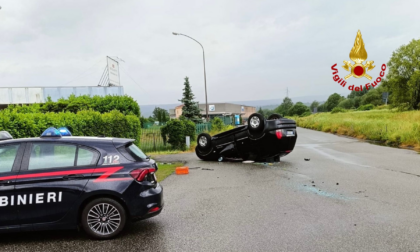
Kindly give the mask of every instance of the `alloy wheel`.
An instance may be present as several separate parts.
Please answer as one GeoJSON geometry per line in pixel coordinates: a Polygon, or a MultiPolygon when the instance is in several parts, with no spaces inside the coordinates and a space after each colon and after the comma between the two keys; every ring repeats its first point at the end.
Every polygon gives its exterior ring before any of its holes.
{"type": "Polygon", "coordinates": [[[101,203],[92,207],[89,211],[87,217],[87,222],[90,229],[94,232],[101,235],[108,235],[113,233],[117,230],[121,223],[121,215],[117,208],[110,204],[106,203],[101,203]]]}

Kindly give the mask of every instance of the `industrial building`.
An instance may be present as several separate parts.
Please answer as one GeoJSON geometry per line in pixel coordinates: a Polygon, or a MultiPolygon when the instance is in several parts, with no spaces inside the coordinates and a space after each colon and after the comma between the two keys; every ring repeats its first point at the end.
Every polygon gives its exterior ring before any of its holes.
{"type": "Polygon", "coordinates": [[[61,87],[57,86],[45,87],[0,87],[0,109],[3,109],[10,105],[24,104],[45,103],[48,97],[50,97],[52,101],[56,101],[61,98],[67,98],[71,95],[80,96],[84,95],[95,96],[118,95],[124,95],[124,90],[120,83],[119,68],[119,62],[110,57],[106,57],[107,64],[99,82],[98,86],[69,86],[61,87]]]}
{"type": "MultiPolygon", "coordinates": [[[[230,103],[208,103],[208,113],[210,118],[219,117],[225,117],[232,118],[230,117],[240,116],[244,120],[248,119],[251,114],[256,112],[256,108],[254,107],[236,104],[230,103]]],[[[183,105],[181,105],[169,110],[170,118],[175,119],[179,118],[182,114],[182,109],[183,105]]],[[[206,104],[199,104],[200,111],[204,119],[206,116],[206,104]]]]}

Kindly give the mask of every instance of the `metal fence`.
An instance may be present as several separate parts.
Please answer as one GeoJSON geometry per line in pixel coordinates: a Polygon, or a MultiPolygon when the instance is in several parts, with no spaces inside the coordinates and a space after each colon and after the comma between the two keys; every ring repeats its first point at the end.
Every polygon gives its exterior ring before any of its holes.
{"type": "Polygon", "coordinates": [[[156,127],[150,127],[146,129],[144,127],[141,131],[140,144],[140,148],[145,152],[156,152],[170,150],[171,148],[170,143],[165,145],[163,139],[161,135],[161,131],[159,126],[154,126],[156,127]]]}
{"type": "Polygon", "coordinates": [[[196,133],[197,135],[205,131],[211,131],[211,123],[203,123],[201,124],[196,124],[196,133]]]}
{"type": "MultiPolygon", "coordinates": [[[[145,152],[153,152],[166,151],[171,149],[171,145],[167,143],[165,146],[163,139],[161,135],[161,126],[151,125],[149,125],[148,128],[142,128],[141,130],[140,143],[140,148],[145,152]]],[[[211,123],[204,123],[202,124],[197,124],[196,127],[196,133],[197,135],[205,131],[210,131],[211,129],[211,123]]]]}

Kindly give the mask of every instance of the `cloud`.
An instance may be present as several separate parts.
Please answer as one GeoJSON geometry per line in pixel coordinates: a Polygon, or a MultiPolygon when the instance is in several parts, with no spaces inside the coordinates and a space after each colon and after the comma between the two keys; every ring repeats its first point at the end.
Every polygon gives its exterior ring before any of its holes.
{"type": "Polygon", "coordinates": [[[171,35],[173,31],[186,34],[200,41],[205,49],[208,92],[209,101],[216,102],[243,100],[283,99],[287,87],[291,96],[320,95],[346,91],[331,80],[331,65],[347,60],[358,29],[362,32],[369,58],[377,64],[387,62],[393,50],[415,38],[419,39],[420,18],[416,13],[420,5],[417,1],[353,1],[349,2],[313,1],[309,2],[268,0],[264,1],[129,1],[92,0],[88,1],[19,1],[9,0],[1,2],[0,19],[0,86],[28,86],[97,85],[106,63],[106,56],[117,56],[125,60],[121,64],[121,82],[127,94],[131,95],[141,104],[177,103],[181,96],[184,76],[188,76],[198,100],[204,102],[204,79],[201,47],[195,42],[185,37],[171,35]]]}

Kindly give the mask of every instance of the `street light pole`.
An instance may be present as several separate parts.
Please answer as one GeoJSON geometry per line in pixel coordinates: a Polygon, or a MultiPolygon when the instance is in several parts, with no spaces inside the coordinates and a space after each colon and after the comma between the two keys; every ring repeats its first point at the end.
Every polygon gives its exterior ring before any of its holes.
{"type": "Polygon", "coordinates": [[[203,52],[203,57],[204,75],[205,89],[205,93],[206,111],[206,119],[207,123],[209,121],[208,110],[207,92],[206,80],[206,76],[205,59],[205,55],[204,48],[201,43],[196,40],[193,38],[187,35],[179,33],[172,32],[173,35],[181,35],[189,38],[193,40],[199,44],[202,48],[203,52]]]}

